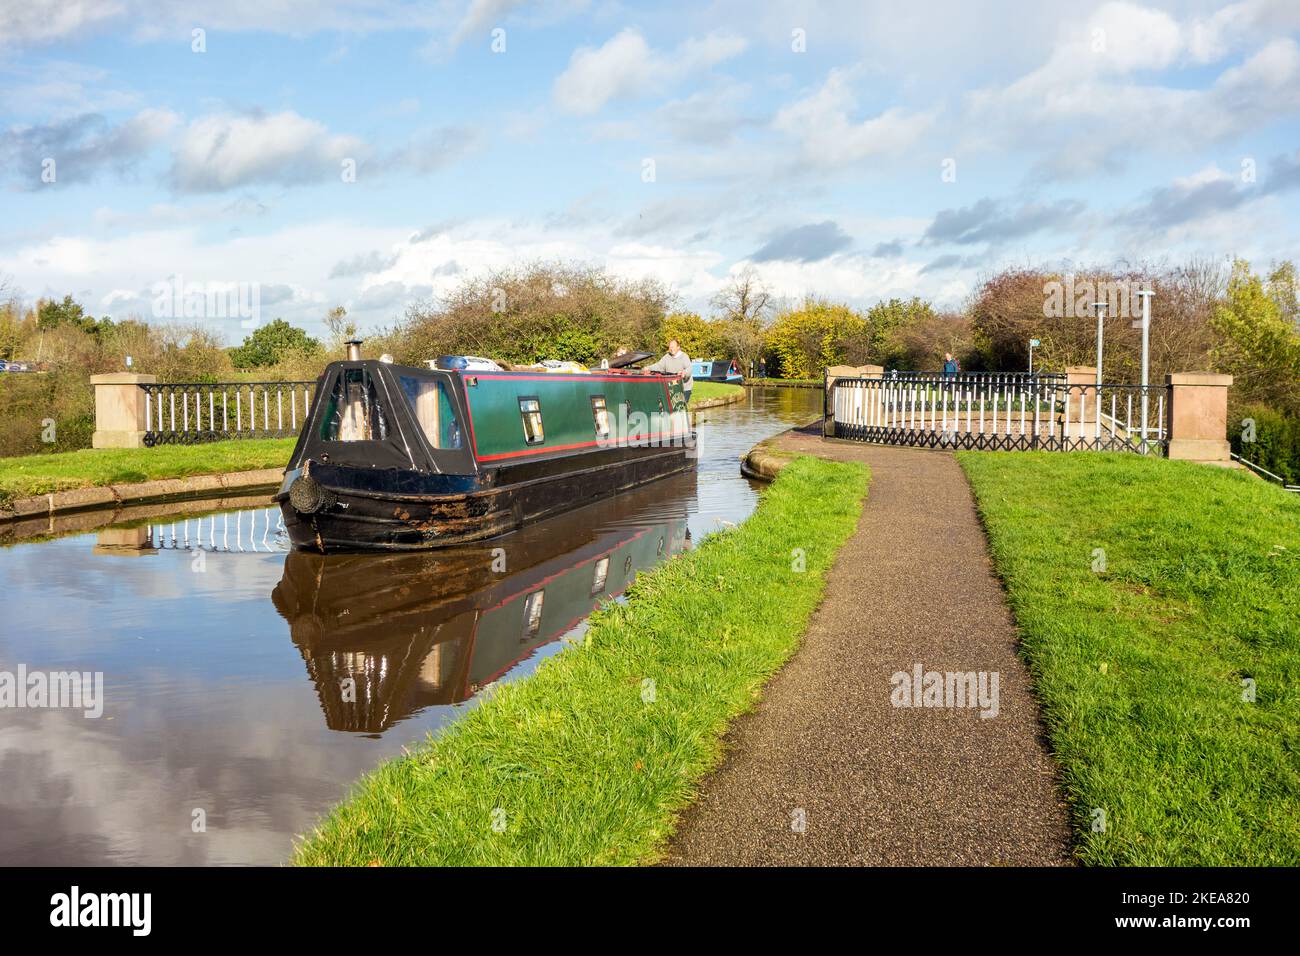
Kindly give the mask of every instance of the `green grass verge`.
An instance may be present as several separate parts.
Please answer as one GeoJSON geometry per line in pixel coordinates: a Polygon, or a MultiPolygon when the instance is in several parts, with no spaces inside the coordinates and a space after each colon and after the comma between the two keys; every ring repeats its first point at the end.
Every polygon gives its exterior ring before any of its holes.
{"type": "Polygon", "coordinates": [[[962,453],[957,456],[970,479],[1019,628],[1070,803],[1078,853],[1086,863],[1109,865],[1300,865],[1300,499],[1241,472],[1120,454],[962,453]],[[1105,831],[1094,830],[1095,810],[1105,811],[1105,831]],[[1243,700],[1246,679],[1254,681],[1255,701],[1243,700]]]}
{"type": "Polygon", "coordinates": [[[868,478],[864,467],[805,458],[793,462],[765,492],[757,511],[741,526],[708,537],[696,548],[637,578],[625,604],[612,604],[593,615],[584,643],[550,658],[529,678],[499,688],[440,736],[366,776],[294,854],[299,865],[537,865],[632,864],[653,859],[673,829],[675,813],[691,801],[699,779],[720,761],[720,739],[729,721],[753,706],[767,680],[792,654],[820,597],[832,558],[855,528],[868,478]],[[795,548],[803,549],[804,572],[795,572],[795,548]]]}
{"type": "Polygon", "coordinates": [[[695,381],[693,387],[691,397],[691,405],[703,400],[738,394],[743,394],[744,390],[743,386],[719,382],[701,381],[695,381]]]}
{"type": "Polygon", "coordinates": [[[285,466],[296,439],[235,440],[192,446],[173,445],[135,449],[86,449],[69,452],[0,458],[0,504],[16,499],[70,489],[132,483],[160,479],[252,470],[285,466]]]}

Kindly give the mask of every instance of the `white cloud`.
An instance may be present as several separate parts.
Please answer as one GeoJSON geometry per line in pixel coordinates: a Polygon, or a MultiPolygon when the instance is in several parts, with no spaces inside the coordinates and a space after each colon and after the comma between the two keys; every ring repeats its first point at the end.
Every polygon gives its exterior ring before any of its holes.
{"type": "Polygon", "coordinates": [[[786,260],[765,262],[737,262],[729,271],[734,274],[746,268],[753,268],[763,283],[779,298],[797,301],[812,293],[835,300],[865,304],[896,296],[907,297],[930,290],[937,291],[937,280],[921,275],[922,262],[903,259],[884,262],[857,255],[838,255],[815,262],[803,262],[786,260]]]}
{"type": "Polygon", "coordinates": [[[168,110],[146,109],[116,125],[111,124],[100,114],[85,114],[46,124],[14,127],[0,134],[0,165],[18,186],[25,188],[39,188],[45,163],[53,161],[57,183],[89,182],[108,168],[123,172],[129,170],[169,133],[179,118],[168,110]]]}
{"type": "Polygon", "coordinates": [[[11,0],[0,6],[0,44],[30,45],[61,40],[113,24],[130,27],[137,38],[150,40],[177,35],[178,30],[188,37],[189,30],[199,25],[210,31],[265,31],[294,36],[326,31],[363,33],[382,30],[445,29],[457,19],[447,3],[430,3],[416,0],[206,0],[160,3],[155,0],[11,0]]]}
{"type": "Polygon", "coordinates": [[[1300,6],[1291,0],[1247,0],[1220,8],[1207,18],[1195,18],[1186,26],[1185,37],[1189,54],[1196,62],[1215,62],[1248,43],[1300,29],[1300,6]]]}
{"type": "Polygon", "coordinates": [[[1140,70],[1162,70],[1172,65],[1185,48],[1180,25],[1166,12],[1120,2],[1105,4],[1090,18],[1085,36],[1077,42],[1064,45],[1046,69],[1060,69],[1075,65],[1081,66],[1083,73],[1098,71],[1125,74],[1140,70]]]}
{"type": "Polygon", "coordinates": [[[0,46],[23,43],[42,43],[76,33],[90,26],[116,18],[126,10],[126,3],[101,0],[22,0],[0,4],[0,46]]]}
{"type": "Polygon", "coordinates": [[[356,137],[332,134],[321,124],[290,111],[267,115],[243,115],[219,114],[202,117],[189,124],[173,154],[170,178],[174,188],[182,192],[212,192],[257,182],[270,182],[287,185],[341,176],[343,160],[351,158],[359,163],[367,149],[356,137]]]}
{"type": "Polygon", "coordinates": [[[719,33],[685,40],[669,55],[652,49],[638,30],[627,27],[598,48],[582,47],[574,52],[567,67],[554,82],[553,95],[561,110],[580,115],[589,115],[597,112],[607,103],[613,100],[643,97],[657,92],[662,93],[688,75],[706,69],[740,54],[747,47],[744,38],[719,33]]]}
{"type": "Polygon", "coordinates": [[[805,163],[828,168],[850,165],[870,157],[897,153],[915,144],[933,123],[936,114],[932,112],[910,112],[900,107],[893,107],[874,117],[859,121],[849,118],[857,103],[851,84],[858,74],[854,70],[834,69],[819,89],[803,99],[781,109],[773,120],[773,127],[801,144],[802,158],[805,163]]]}
{"type": "Polygon", "coordinates": [[[1035,171],[1052,179],[1078,178],[1118,170],[1135,149],[1185,153],[1240,136],[1300,112],[1300,48],[1291,37],[1276,37],[1245,51],[1242,63],[1225,68],[1208,87],[1139,80],[1138,74],[1153,71],[1168,73],[1225,56],[1260,31],[1249,25],[1269,22],[1273,5],[1267,2],[1239,3],[1255,19],[1233,29],[1203,21],[1180,23],[1167,14],[1124,3],[1107,3],[1088,19],[1082,32],[1072,34],[1054,50],[1043,65],[1006,86],[981,89],[966,95],[960,152],[1002,151],[1010,147],[1046,154],[1035,171]]]}

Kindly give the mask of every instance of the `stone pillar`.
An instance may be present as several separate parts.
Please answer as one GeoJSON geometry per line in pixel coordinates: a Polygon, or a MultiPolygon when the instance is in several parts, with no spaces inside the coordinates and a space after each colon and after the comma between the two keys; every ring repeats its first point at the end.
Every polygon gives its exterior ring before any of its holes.
{"type": "Polygon", "coordinates": [[[108,528],[99,530],[92,553],[98,555],[116,555],[135,556],[156,554],[158,550],[153,547],[147,525],[130,528],[108,528]]]}
{"type": "MultiPolygon", "coordinates": [[[[1070,401],[1069,420],[1070,426],[1077,429],[1068,437],[1081,438],[1093,438],[1096,430],[1097,408],[1096,366],[1073,366],[1066,368],[1067,386],[1071,386],[1067,392],[1070,401]]],[[[1058,419],[1064,428],[1065,415],[1063,411],[1058,419]]]]}
{"type": "Polygon", "coordinates": [[[145,392],[138,385],[156,383],[156,376],[130,373],[111,373],[91,376],[91,383],[95,390],[95,431],[92,437],[92,447],[97,448],[143,448],[143,436],[147,429],[145,392]]]}
{"type": "Polygon", "coordinates": [[[1233,376],[1206,372],[1186,372],[1166,375],[1166,383],[1168,387],[1167,414],[1168,458],[1196,461],[1232,467],[1230,445],[1227,439],[1227,404],[1228,388],[1233,382],[1233,376]]]}
{"type": "Polygon", "coordinates": [[[824,418],[823,433],[824,437],[833,437],[833,386],[838,378],[880,378],[884,372],[883,367],[878,365],[864,365],[859,367],[845,366],[834,366],[827,368],[824,374],[824,418]]]}

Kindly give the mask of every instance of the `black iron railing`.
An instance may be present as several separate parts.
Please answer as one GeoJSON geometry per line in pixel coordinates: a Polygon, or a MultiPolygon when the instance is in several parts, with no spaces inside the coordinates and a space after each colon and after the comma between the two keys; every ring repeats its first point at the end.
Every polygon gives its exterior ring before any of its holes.
{"type": "Polygon", "coordinates": [[[165,444],[197,444],[236,438],[290,437],[297,434],[309,411],[316,385],[315,381],[284,382],[190,383],[144,384],[139,386],[145,393],[145,446],[165,444]]]}

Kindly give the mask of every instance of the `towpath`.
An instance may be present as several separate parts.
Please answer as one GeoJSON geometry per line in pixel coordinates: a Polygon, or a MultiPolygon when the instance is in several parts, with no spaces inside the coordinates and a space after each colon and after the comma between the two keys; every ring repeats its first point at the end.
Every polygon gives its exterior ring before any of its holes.
{"type": "Polygon", "coordinates": [[[1026,669],[1016,652],[1017,638],[965,477],[950,453],[823,441],[813,432],[792,432],[777,441],[776,449],[865,462],[871,469],[870,489],[858,529],[840,552],[800,650],[769,684],[757,709],[735,723],[727,735],[727,758],[702,786],[701,798],[684,813],[664,863],[672,865],[1049,865],[1070,863],[1066,817],[1026,669]],[[997,716],[981,718],[981,707],[893,707],[894,673],[913,673],[918,663],[925,671],[998,673],[997,716]]]}

